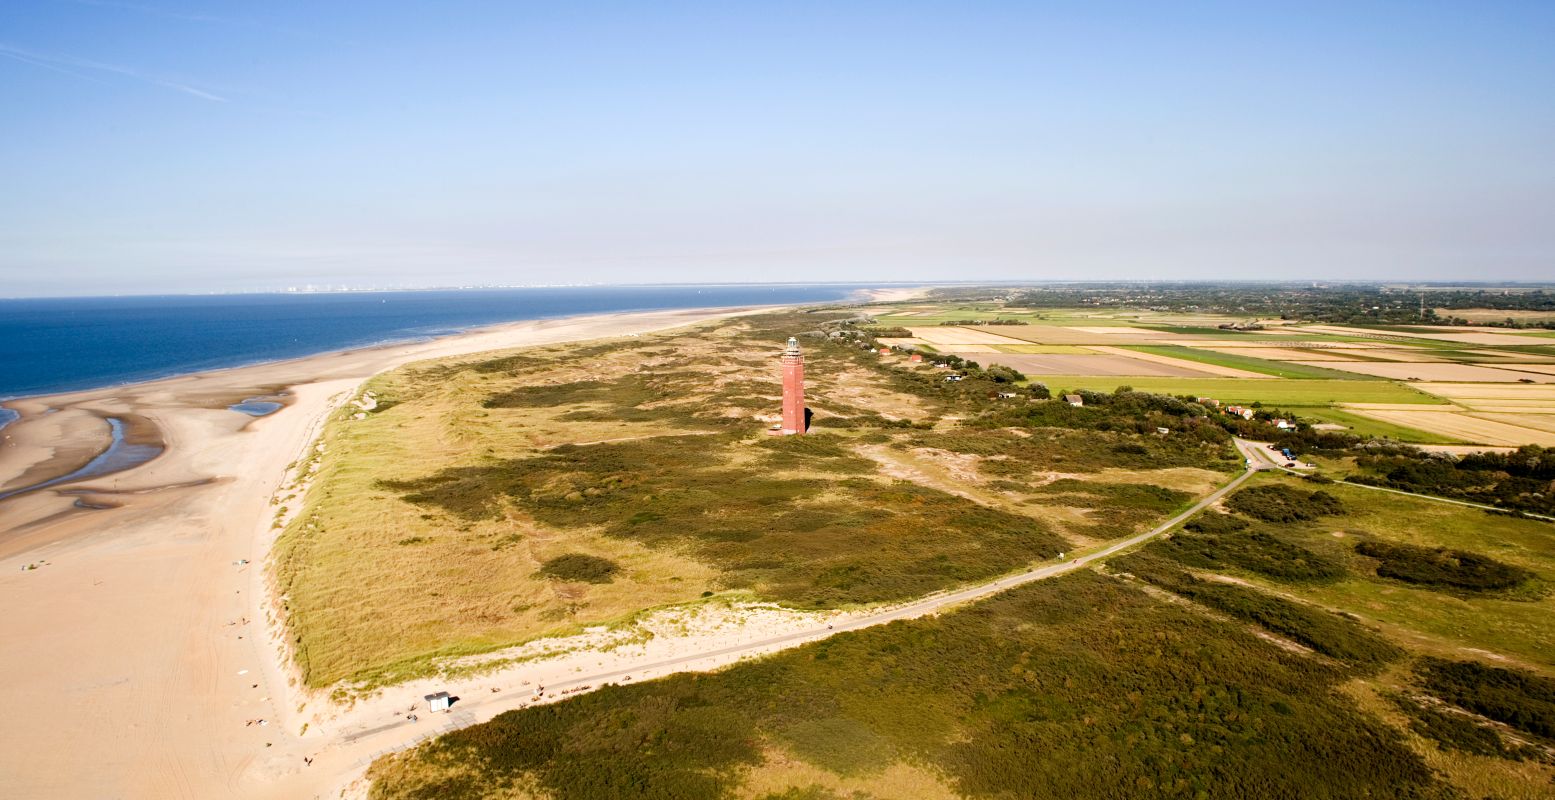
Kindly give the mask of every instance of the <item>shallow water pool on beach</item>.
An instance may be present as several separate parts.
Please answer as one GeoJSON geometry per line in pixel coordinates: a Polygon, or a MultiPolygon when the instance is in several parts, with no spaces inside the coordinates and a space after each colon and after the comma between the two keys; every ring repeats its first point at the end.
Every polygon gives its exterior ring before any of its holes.
{"type": "Polygon", "coordinates": [[[267,416],[283,408],[283,403],[262,398],[248,398],[241,402],[227,407],[230,410],[250,416],[257,417],[267,416]]]}
{"type": "Polygon", "coordinates": [[[78,470],[60,477],[0,494],[0,500],[25,493],[123,471],[147,462],[161,454],[165,448],[160,444],[138,444],[128,442],[125,438],[125,426],[122,420],[110,417],[105,420],[110,427],[111,439],[109,447],[78,470]]]}
{"type": "Polygon", "coordinates": [[[0,407],[0,429],[4,428],[9,424],[17,419],[21,416],[17,411],[7,408],[0,407]]]}

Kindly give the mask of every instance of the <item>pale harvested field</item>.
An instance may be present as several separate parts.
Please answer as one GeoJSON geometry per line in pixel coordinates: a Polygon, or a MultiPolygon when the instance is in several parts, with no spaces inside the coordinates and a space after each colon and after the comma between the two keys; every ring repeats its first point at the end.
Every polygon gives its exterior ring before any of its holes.
{"type": "Polygon", "coordinates": [[[1555,375],[1555,364],[1518,364],[1514,367],[1508,367],[1508,369],[1514,369],[1517,371],[1532,372],[1555,375]]]}
{"type": "Polygon", "coordinates": [[[1295,348],[1342,351],[1347,350],[1369,350],[1386,348],[1390,345],[1376,342],[1341,342],[1314,340],[1300,340],[1273,342],[1254,340],[1237,341],[1220,338],[1211,338],[1203,340],[1213,344],[1214,348],[1228,348],[1240,350],[1256,348],[1295,348]]]}
{"type": "Polygon", "coordinates": [[[1413,338],[1480,345],[1529,345],[1530,337],[1503,333],[1459,332],[1454,328],[1439,327],[1429,328],[1420,328],[1418,332],[1380,331],[1336,325],[1314,325],[1308,329],[1332,333],[1379,338],[1413,338]]]}
{"type": "MultiPolygon", "coordinates": [[[[1435,311],[1440,316],[1454,316],[1474,322],[1501,321],[1509,318],[1523,321],[1534,320],[1550,320],[1555,319],[1555,311],[1513,310],[1502,310],[1478,308],[1462,309],[1444,309],[1440,308],[1435,311]]],[[[1469,328],[1478,331],[1494,331],[1498,329],[1485,327],[1469,328]]]]}
{"type": "MultiPolygon", "coordinates": [[[[1338,404],[1341,409],[1361,411],[1408,411],[1421,409],[1421,404],[1387,403],[1354,403],[1347,402],[1338,404]]],[[[1431,410],[1443,411],[1456,410],[1460,411],[1465,409],[1457,405],[1443,405],[1431,406],[1431,410]]]]}
{"type": "Polygon", "coordinates": [[[1413,387],[1435,395],[1455,399],[1463,398],[1509,400],[1540,400],[1555,403],[1555,386],[1519,384],[1511,385],[1489,385],[1446,383],[1420,383],[1413,387]]]}
{"type": "Polygon", "coordinates": [[[1482,419],[1548,432],[1555,433],[1555,413],[1534,414],[1530,413],[1485,413],[1475,412],[1471,416],[1482,419]]]}
{"type": "Polygon", "coordinates": [[[1155,335],[1156,332],[1142,331],[1138,328],[1126,326],[1067,326],[1072,330],[1088,333],[1107,335],[1133,335],[1148,334],[1155,335]]]}
{"type": "Polygon", "coordinates": [[[1142,329],[1130,329],[1133,335],[1092,333],[1078,328],[1046,325],[1027,326],[1005,326],[1009,329],[1001,331],[1003,335],[1017,340],[1022,343],[1083,345],[1088,344],[1117,344],[1122,343],[1137,344],[1152,343],[1173,344],[1182,343],[1184,338],[1170,334],[1142,329]]]}
{"type": "MultiPolygon", "coordinates": [[[[943,344],[1017,344],[1023,341],[989,333],[983,330],[964,326],[935,326],[931,327],[910,327],[914,337],[936,345],[943,344]]],[[[1009,327],[1023,327],[1021,326],[1005,326],[1009,327]]]]}
{"type": "Polygon", "coordinates": [[[1544,376],[1489,367],[1451,363],[1347,362],[1293,362],[1318,367],[1324,367],[1380,377],[1403,380],[1416,379],[1427,381],[1461,381],[1515,383],[1522,379],[1530,378],[1540,383],[1555,383],[1555,375],[1544,376]]]}
{"type": "Polygon", "coordinates": [[[990,353],[978,359],[985,364],[998,364],[1010,367],[1030,375],[1136,376],[1141,377],[1207,377],[1211,375],[1194,367],[1160,364],[1137,358],[1109,355],[1028,354],[990,353]]]}
{"type": "Polygon", "coordinates": [[[1391,411],[1351,409],[1353,413],[1388,422],[1471,442],[1512,447],[1528,444],[1555,446],[1555,433],[1468,416],[1460,413],[1437,411],[1391,411]]]}
{"type": "Polygon", "coordinates": [[[980,344],[936,344],[935,348],[938,352],[960,355],[1003,352],[1000,345],[980,344]]]}
{"type": "Polygon", "coordinates": [[[923,340],[916,338],[904,338],[880,338],[876,340],[886,346],[897,346],[906,347],[922,345],[928,343],[923,340]]]}
{"type": "Polygon", "coordinates": [[[1139,352],[1103,346],[1088,348],[1099,353],[1146,361],[1170,368],[1192,370],[1198,373],[1205,373],[1223,377],[1261,379],[1269,379],[1273,376],[1224,366],[1186,360],[1158,354],[1139,352]]]}

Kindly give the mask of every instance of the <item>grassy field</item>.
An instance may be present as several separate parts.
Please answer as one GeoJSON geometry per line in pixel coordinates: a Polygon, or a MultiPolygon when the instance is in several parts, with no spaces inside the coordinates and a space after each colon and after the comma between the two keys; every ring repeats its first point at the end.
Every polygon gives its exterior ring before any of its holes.
{"type": "Polygon", "coordinates": [[[780,390],[774,356],[788,332],[814,329],[815,314],[747,317],[681,333],[416,364],[379,376],[369,386],[379,405],[360,420],[349,406],[327,425],[318,475],[276,547],[274,567],[299,665],[309,685],[367,689],[435,672],[446,659],[496,650],[536,638],[630,620],[647,609],[717,598],[771,601],[806,610],[894,601],[1024,568],[1076,543],[1126,535],[1184,505],[1190,494],[1150,482],[1182,485],[1184,469],[1220,468],[1224,445],[1190,449],[1152,462],[1123,451],[1096,451],[1093,435],[1054,439],[1041,452],[1078,478],[1038,491],[1015,491],[1013,476],[988,476],[971,464],[978,457],[935,449],[936,421],[957,403],[990,403],[986,396],[958,398],[929,369],[883,359],[855,347],[807,340],[808,399],[817,427],[806,437],[773,438],[761,416],[778,410],[780,390]],[[1129,471],[1128,481],[1101,475],[1116,468],[1129,471]]]}
{"type": "Polygon", "coordinates": [[[1393,728],[1358,710],[1336,689],[1354,673],[1350,668],[1305,657],[1110,578],[1082,573],[1020,588],[954,613],[847,634],[713,674],[676,676],[638,685],[610,687],[548,706],[514,712],[376,763],[370,773],[376,800],[504,796],[584,799],[629,796],[646,798],[1039,797],[1067,798],[1448,797],[1449,793],[1393,728]]]}
{"type": "MultiPolygon", "coordinates": [[[[939,616],[866,629],[718,671],[613,687],[506,715],[373,764],[371,796],[385,800],[476,797],[724,797],[790,800],[858,798],[1165,797],[1544,797],[1555,783],[1555,531],[1546,523],[1345,485],[1265,473],[1176,532],[1097,569],[1024,586],[939,616]]],[[[666,418],[662,404],[697,381],[652,382],[591,367],[557,374],[558,362],[487,395],[484,408],[538,423],[658,426],[650,439],[492,453],[380,485],[397,509],[427,514],[441,527],[527,524],[525,536],[551,535],[567,544],[536,565],[605,593],[635,579],[629,560],[605,545],[703,570],[696,585],[814,608],[898,598],[990,574],[1061,542],[1087,546],[1167,517],[1235,468],[1222,441],[1162,416],[1172,436],[1139,435],[1157,421],[1108,417],[1134,397],[1099,398],[1082,409],[1024,401],[959,407],[938,373],[893,371],[889,359],[817,353],[826,373],[813,402],[841,424],[804,439],[768,440],[706,411],[666,418]],[[878,422],[883,415],[919,423],[911,429],[878,422]]],[[[1357,417],[1329,406],[1342,402],[1440,404],[1439,399],[1394,381],[1306,377],[1259,379],[1043,377],[1052,389],[1139,390],[1269,405],[1408,441],[1430,441],[1430,435],[1357,417]]],[[[642,346],[722,364],[759,361],[761,349],[737,330],[721,335],[717,359],[684,339],[642,346]]],[[[728,372],[712,408],[769,397],[728,372]]],[[[1128,321],[1054,315],[1042,324],[1123,325],[1128,321]]]]}
{"type": "Polygon", "coordinates": [[[1031,380],[1043,383],[1053,389],[1087,389],[1109,393],[1119,386],[1131,386],[1137,390],[1176,395],[1210,396],[1227,403],[1246,403],[1261,402],[1266,405],[1314,407],[1343,402],[1445,404],[1441,399],[1398,383],[1372,380],[1302,380],[1276,379],[1115,377],[1045,375],[1031,380]]]}
{"type": "Polygon", "coordinates": [[[1310,379],[1367,380],[1352,373],[1288,362],[1284,362],[1182,346],[1154,345],[1133,345],[1124,348],[1131,350],[1255,372],[1281,378],[1306,380],[1310,379]]]}

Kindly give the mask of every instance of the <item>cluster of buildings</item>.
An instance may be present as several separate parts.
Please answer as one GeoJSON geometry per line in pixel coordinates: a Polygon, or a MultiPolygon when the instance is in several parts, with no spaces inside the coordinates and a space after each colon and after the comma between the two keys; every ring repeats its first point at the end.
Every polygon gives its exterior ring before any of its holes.
{"type": "MultiPolygon", "coordinates": [[[[1246,420],[1251,420],[1255,416],[1256,410],[1250,407],[1239,405],[1227,405],[1222,410],[1220,401],[1213,398],[1205,397],[1196,397],[1194,401],[1208,408],[1221,410],[1225,413],[1241,417],[1246,420]]],[[[1293,423],[1286,419],[1271,419],[1271,423],[1281,430],[1295,427],[1293,423]]]]}

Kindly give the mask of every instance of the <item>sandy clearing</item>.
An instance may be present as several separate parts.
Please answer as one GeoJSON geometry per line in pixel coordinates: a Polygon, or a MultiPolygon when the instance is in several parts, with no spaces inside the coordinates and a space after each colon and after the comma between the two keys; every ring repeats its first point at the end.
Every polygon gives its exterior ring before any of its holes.
{"type": "MultiPolygon", "coordinates": [[[[66,439],[65,411],[43,416],[43,408],[145,415],[161,430],[169,448],[164,455],[136,469],[85,483],[119,507],[97,511],[75,509],[73,497],[46,490],[0,502],[0,640],[13,644],[0,649],[0,703],[7,709],[0,735],[0,797],[310,798],[329,788],[334,776],[301,763],[320,741],[298,735],[302,697],[288,687],[289,667],[262,628],[269,606],[262,569],[271,539],[272,497],[293,461],[307,449],[326,414],[373,374],[410,361],[508,348],[635,334],[675,327],[736,312],[696,310],[606,315],[516,323],[426,342],[366,349],[14,403],[25,415],[5,430],[16,438],[66,439]],[[225,403],[278,386],[291,387],[294,402],[272,416],[254,419],[224,409],[225,403]],[[243,724],[262,717],[266,727],[243,724]]],[[[0,474],[19,474],[50,453],[18,446],[0,449],[0,474]]]]}
{"type": "Polygon", "coordinates": [[[1450,363],[1350,362],[1308,362],[1298,361],[1294,363],[1317,367],[1324,367],[1373,376],[1404,380],[1441,381],[1467,381],[1515,383],[1526,378],[1541,383],[1555,383],[1555,375],[1540,375],[1482,366],[1450,363]]]}
{"type": "Polygon", "coordinates": [[[914,337],[936,345],[945,344],[1019,344],[1021,341],[990,333],[978,328],[966,326],[949,326],[917,327],[908,327],[914,337]]]}
{"type": "Polygon", "coordinates": [[[1515,452],[1518,448],[1507,446],[1475,445],[1438,445],[1416,444],[1415,447],[1426,452],[1449,454],[1459,456],[1489,452],[1506,453],[1515,452]]]}
{"type": "Polygon", "coordinates": [[[1391,411],[1364,409],[1349,409],[1352,413],[1429,432],[1437,433],[1466,441],[1484,444],[1515,447],[1526,444],[1536,444],[1555,447],[1555,433],[1472,417],[1462,413],[1439,411],[1391,411]]]}
{"type": "Polygon", "coordinates": [[[1093,355],[988,353],[980,356],[978,360],[985,365],[997,364],[1011,367],[1029,375],[1067,375],[1161,377],[1208,377],[1208,373],[1193,368],[1156,363],[1142,359],[1103,354],[1093,355]]]}
{"type": "Polygon", "coordinates": [[[1210,364],[1158,354],[1141,352],[1106,346],[1094,346],[1087,349],[1100,353],[1150,362],[1174,369],[1190,370],[1194,373],[1236,378],[1269,379],[1273,376],[1219,365],[1210,364]]]}

